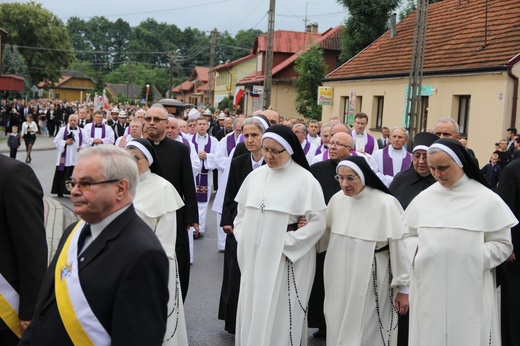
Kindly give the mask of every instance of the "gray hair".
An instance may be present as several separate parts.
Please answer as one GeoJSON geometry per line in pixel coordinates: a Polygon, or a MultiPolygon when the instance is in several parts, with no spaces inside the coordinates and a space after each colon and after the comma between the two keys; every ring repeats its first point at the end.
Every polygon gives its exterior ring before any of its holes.
{"type": "Polygon", "coordinates": [[[234,131],[236,127],[239,122],[242,122],[242,126],[243,126],[243,122],[244,118],[235,118],[232,123],[232,130],[234,131]]]}
{"type": "Polygon", "coordinates": [[[256,118],[252,117],[244,119],[242,124],[243,128],[247,125],[250,124],[252,124],[258,127],[262,134],[266,131],[265,130],[264,126],[261,121],[256,118]]]}
{"type": "Polygon", "coordinates": [[[293,125],[292,129],[298,128],[298,127],[302,129],[306,135],[308,132],[307,128],[304,124],[296,123],[298,124],[293,125]]]}
{"type": "Polygon", "coordinates": [[[395,129],[396,130],[400,130],[404,132],[405,134],[405,138],[408,139],[409,139],[409,135],[407,130],[405,128],[398,126],[395,127],[391,129],[390,134],[391,136],[395,129]]]}
{"type": "Polygon", "coordinates": [[[440,123],[451,123],[453,126],[457,135],[460,134],[460,128],[457,122],[453,119],[448,117],[443,117],[445,118],[441,118],[434,123],[433,129],[440,123]]]}
{"type": "Polygon", "coordinates": [[[128,152],[121,148],[111,145],[100,145],[86,148],[79,153],[78,160],[85,158],[94,156],[98,157],[101,161],[104,179],[108,180],[117,179],[126,179],[129,183],[129,193],[134,198],[138,181],[138,169],[135,161],[128,152]]]}

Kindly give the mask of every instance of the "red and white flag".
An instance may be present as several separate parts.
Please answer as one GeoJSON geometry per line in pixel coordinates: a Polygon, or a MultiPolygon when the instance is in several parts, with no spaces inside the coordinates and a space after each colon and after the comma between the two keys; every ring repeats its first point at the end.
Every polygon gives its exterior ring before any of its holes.
{"type": "Polygon", "coordinates": [[[233,103],[234,106],[236,107],[240,102],[245,92],[241,87],[236,87],[233,103]]]}

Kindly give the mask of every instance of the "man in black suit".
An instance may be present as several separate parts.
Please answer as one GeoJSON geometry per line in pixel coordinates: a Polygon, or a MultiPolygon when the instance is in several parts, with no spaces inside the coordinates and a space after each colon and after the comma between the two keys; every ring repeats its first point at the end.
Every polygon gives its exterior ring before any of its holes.
{"type": "Polygon", "coordinates": [[[168,293],[168,259],[156,235],[135,213],[132,203],[138,179],[137,165],[132,157],[122,149],[111,145],[102,145],[83,150],[68,185],[75,213],[82,219],[66,229],[44,279],[32,323],[23,335],[20,345],[161,345],[166,329],[168,293]]]}
{"type": "MultiPolygon", "coordinates": [[[[502,345],[507,346],[520,345],[520,330],[518,327],[520,320],[520,296],[518,289],[520,282],[520,263],[516,256],[520,248],[520,225],[517,225],[511,229],[511,237],[513,245],[513,252],[509,258],[500,266],[497,272],[500,277],[501,287],[501,315],[502,345]]],[[[510,208],[517,219],[520,219],[520,160],[515,160],[510,163],[502,170],[498,187],[498,193],[510,208]]]]}
{"type": "Polygon", "coordinates": [[[185,145],[181,143],[166,137],[166,129],[168,116],[167,111],[162,104],[153,104],[146,113],[144,119],[145,123],[144,128],[144,132],[148,134],[148,139],[154,144],[154,148],[158,156],[165,175],[164,178],[174,186],[186,205],[177,211],[177,228],[176,251],[183,302],[186,297],[189,285],[190,263],[190,257],[188,233],[190,226],[194,226],[196,236],[198,236],[198,206],[196,197],[195,186],[189,150],[185,145]]]}
{"type": "MultiPolygon", "coordinates": [[[[37,178],[30,166],[0,154],[0,274],[19,298],[19,305],[12,307],[18,310],[18,320],[9,328],[2,318],[5,312],[0,305],[0,345],[17,345],[19,338],[11,328],[22,334],[26,329],[33,314],[38,295],[47,265],[47,247],[44,223],[43,191],[37,178]]],[[[0,284],[0,292],[6,298],[6,293],[0,284]]]]}

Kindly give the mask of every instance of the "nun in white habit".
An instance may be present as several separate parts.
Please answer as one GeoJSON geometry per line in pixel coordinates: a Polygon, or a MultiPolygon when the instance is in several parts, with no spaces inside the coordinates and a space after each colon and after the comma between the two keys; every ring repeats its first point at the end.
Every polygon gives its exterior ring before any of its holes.
{"type": "Polygon", "coordinates": [[[447,138],[435,141],[428,150],[428,165],[437,182],[419,194],[410,204],[402,216],[406,228],[405,241],[408,256],[413,264],[411,280],[409,345],[434,346],[450,346],[469,345],[476,346],[501,345],[498,325],[494,268],[508,258],[512,251],[510,228],[518,223],[506,204],[491,189],[465,148],[457,141],[447,138]]]}
{"type": "Polygon", "coordinates": [[[262,138],[262,147],[266,164],[250,173],[243,183],[235,199],[238,204],[238,213],[234,223],[234,232],[237,242],[237,255],[241,273],[240,292],[237,313],[236,335],[235,339],[236,345],[248,346],[283,345],[307,345],[307,328],[306,313],[315,270],[316,244],[323,234],[325,227],[325,206],[322,190],[318,182],[309,171],[309,166],[297,137],[289,128],[282,125],[275,125],[266,130],[262,138]],[[298,224],[300,216],[304,216],[307,222],[298,224]]]}
{"type": "Polygon", "coordinates": [[[169,259],[169,293],[167,327],[163,345],[174,346],[187,346],[188,342],[177,264],[175,252],[176,234],[176,210],[180,209],[184,204],[175,188],[161,176],[163,173],[157,156],[149,141],[145,139],[134,139],[126,144],[126,148],[135,159],[137,163],[139,172],[139,180],[133,202],[136,212],[150,227],[154,231],[162,245],[169,259]]]}
{"type": "Polygon", "coordinates": [[[409,264],[402,239],[404,228],[401,219],[402,208],[383,183],[376,175],[363,157],[351,156],[337,164],[336,177],[342,189],[332,197],[327,208],[327,229],[319,245],[319,251],[327,251],[324,266],[324,278],[325,292],[324,311],[327,328],[327,345],[364,346],[391,345],[397,336],[397,313],[405,314],[408,309],[409,264]]]}

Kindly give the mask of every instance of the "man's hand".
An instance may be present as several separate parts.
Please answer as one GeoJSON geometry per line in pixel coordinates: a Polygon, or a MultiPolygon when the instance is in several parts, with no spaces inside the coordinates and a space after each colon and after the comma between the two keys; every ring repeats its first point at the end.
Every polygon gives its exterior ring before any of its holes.
{"type": "Polygon", "coordinates": [[[227,234],[233,234],[233,226],[231,225],[225,225],[222,227],[224,232],[227,234]]]}
{"type": "Polygon", "coordinates": [[[191,224],[187,226],[187,230],[189,230],[191,226],[192,227],[193,227],[195,231],[194,234],[194,238],[198,238],[199,234],[199,225],[198,223],[194,223],[192,224],[191,224]]]}
{"type": "Polygon", "coordinates": [[[30,324],[30,320],[20,320],[20,326],[22,336],[23,334],[29,325],[30,324]]]}
{"type": "Polygon", "coordinates": [[[204,151],[200,152],[199,151],[198,156],[200,160],[205,160],[206,158],[207,153],[204,151]]]}
{"type": "Polygon", "coordinates": [[[301,216],[298,218],[298,222],[297,227],[298,229],[303,227],[307,224],[307,220],[306,220],[305,216],[301,216]]]}
{"type": "Polygon", "coordinates": [[[516,257],[514,252],[513,251],[509,257],[508,257],[507,261],[512,263],[513,262],[516,260],[516,257]]]}
{"type": "Polygon", "coordinates": [[[398,293],[395,300],[395,307],[397,311],[397,313],[402,315],[407,313],[409,308],[408,294],[398,293]]]}

